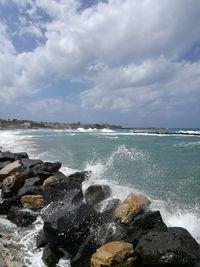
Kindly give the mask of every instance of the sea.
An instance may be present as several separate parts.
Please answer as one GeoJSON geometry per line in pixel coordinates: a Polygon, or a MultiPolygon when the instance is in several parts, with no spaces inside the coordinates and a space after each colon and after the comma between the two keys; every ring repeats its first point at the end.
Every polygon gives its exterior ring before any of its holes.
{"type": "MultiPolygon", "coordinates": [[[[130,192],[141,192],[148,196],[151,200],[151,210],[160,210],[165,223],[169,226],[178,226],[186,228],[196,240],[200,243],[200,129],[119,129],[115,130],[107,129],[87,129],[79,128],[76,130],[50,130],[46,129],[28,130],[0,130],[0,150],[6,151],[17,152],[25,151],[29,154],[30,158],[41,159],[44,161],[62,161],[62,172],[68,175],[76,171],[87,170],[92,170],[91,178],[83,184],[83,190],[93,184],[106,184],[110,186],[112,190],[112,198],[118,198],[123,201],[130,192]]],[[[10,235],[15,242],[23,245],[22,252],[23,257],[27,266],[37,267],[41,267],[45,266],[41,260],[42,250],[35,250],[35,238],[38,232],[43,227],[41,217],[31,226],[27,228],[19,228],[7,220],[5,216],[0,216],[0,232],[10,235]]],[[[66,259],[62,259],[57,266],[70,266],[70,262],[66,259]]]]}

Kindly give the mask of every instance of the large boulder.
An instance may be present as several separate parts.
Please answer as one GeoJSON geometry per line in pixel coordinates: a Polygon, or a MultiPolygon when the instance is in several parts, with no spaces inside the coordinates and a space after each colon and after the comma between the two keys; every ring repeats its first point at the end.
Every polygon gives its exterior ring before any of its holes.
{"type": "Polygon", "coordinates": [[[46,265],[50,267],[56,267],[56,265],[59,261],[59,259],[63,256],[65,255],[62,252],[55,248],[54,249],[49,247],[50,246],[46,245],[43,250],[43,252],[42,259],[45,264],[46,265]]]}
{"type": "Polygon", "coordinates": [[[9,160],[5,160],[7,161],[0,162],[0,170],[3,168],[7,165],[11,163],[11,161],[9,160]]]}
{"type": "Polygon", "coordinates": [[[124,225],[122,230],[124,235],[122,239],[126,241],[131,243],[135,246],[138,242],[142,236],[150,232],[164,232],[168,229],[166,225],[163,221],[163,220],[159,211],[151,211],[147,212],[143,213],[145,214],[138,215],[135,217],[133,219],[128,225],[124,225]]]}
{"type": "Polygon", "coordinates": [[[145,195],[141,194],[139,194],[131,193],[120,206],[116,209],[115,213],[115,217],[121,221],[122,223],[127,224],[137,215],[143,212],[151,203],[151,202],[145,195]]]}
{"type": "Polygon", "coordinates": [[[40,178],[45,179],[51,176],[53,173],[58,172],[61,167],[61,163],[59,162],[52,163],[50,162],[42,162],[42,163],[35,165],[32,169],[34,175],[37,176],[42,177],[40,178]]]}
{"type": "Polygon", "coordinates": [[[25,195],[21,197],[20,200],[24,208],[26,208],[36,210],[42,208],[44,205],[44,197],[41,195],[25,195]]]}
{"type": "Polygon", "coordinates": [[[93,185],[89,187],[88,187],[86,191],[85,192],[85,200],[88,205],[93,206],[99,203],[107,198],[111,195],[111,190],[109,186],[105,185],[93,185]]]}
{"type": "Polygon", "coordinates": [[[136,247],[136,253],[139,261],[138,266],[147,267],[151,267],[156,266],[154,267],[169,266],[178,267],[182,266],[187,267],[192,267],[199,263],[200,263],[200,246],[193,238],[186,229],[177,227],[168,228],[168,231],[156,233],[155,232],[151,232],[141,237],[136,247]]]}
{"type": "Polygon", "coordinates": [[[43,163],[42,162],[42,161],[38,159],[34,159],[25,158],[21,159],[21,163],[24,169],[26,169],[33,168],[35,165],[43,163]]]}
{"type": "Polygon", "coordinates": [[[43,181],[41,178],[37,177],[34,177],[30,178],[26,179],[26,180],[24,185],[27,186],[38,186],[42,185],[43,181]]]}
{"type": "Polygon", "coordinates": [[[92,255],[91,262],[91,267],[105,267],[103,266],[110,267],[133,267],[136,258],[135,258],[133,246],[132,244],[124,242],[111,242],[104,245],[98,249],[96,253],[92,255]]]}
{"type": "Polygon", "coordinates": [[[58,201],[59,199],[61,200],[66,197],[68,197],[68,191],[75,190],[75,189],[80,191],[80,195],[82,199],[82,182],[84,181],[88,174],[88,172],[77,172],[69,176],[65,176],[62,172],[58,172],[56,173],[55,173],[44,181],[43,186],[46,202],[49,203],[53,201],[58,201]]]}
{"type": "Polygon", "coordinates": [[[48,216],[44,222],[44,227],[43,229],[48,243],[52,248],[59,247],[65,248],[71,255],[75,255],[79,247],[89,234],[91,226],[98,224],[99,220],[99,216],[92,208],[87,205],[83,203],[78,204],[65,206],[56,211],[48,216]]]}
{"type": "Polygon", "coordinates": [[[2,187],[2,197],[4,198],[9,197],[15,194],[24,184],[27,177],[27,176],[26,172],[17,172],[12,174],[3,180],[2,187]]]}
{"type": "Polygon", "coordinates": [[[37,218],[37,214],[31,211],[26,209],[22,209],[14,206],[12,206],[7,215],[7,219],[13,222],[18,226],[28,226],[32,224],[36,219],[37,218]]]}
{"type": "Polygon", "coordinates": [[[22,159],[23,158],[28,158],[28,154],[26,152],[12,153],[8,151],[4,152],[1,152],[0,150],[0,162],[2,162],[7,161],[7,160],[12,162],[18,160],[22,159]]]}
{"type": "Polygon", "coordinates": [[[18,197],[21,197],[25,195],[43,195],[43,190],[42,188],[38,186],[25,185],[21,188],[20,188],[17,194],[18,197]]]}
{"type": "Polygon", "coordinates": [[[20,255],[20,250],[22,245],[15,243],[5,236],[1,238],[0,239],[0,267],[22,267],[26,266],[24,264],[23,259],[20,255]]]}
{"type": "Polygon", "coordinates": [[[3,168],[0,171],[0,182],[1,182],[7,177],[12,174],[16,172],[21,172],[23,170],[22,167],[22,166],[19,160],[18,160],[16,161],[15,161],[7,165],[3,168]]]}
{"type": "Polygon", "coordinates": [[[0,214],[7,214],[9,210],[12,206],[18,206],[20,205],[20,201],[19,200],[17,197],[11,197],[13,198],[8,198],[4,200],[2,200],[4,201],[0,203],[0,214]]]}

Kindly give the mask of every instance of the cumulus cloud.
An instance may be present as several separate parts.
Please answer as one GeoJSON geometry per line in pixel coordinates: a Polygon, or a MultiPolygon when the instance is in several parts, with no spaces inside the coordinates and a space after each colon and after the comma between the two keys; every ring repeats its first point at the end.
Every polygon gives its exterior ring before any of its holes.
{"type": "MultiPolygon", "coordinates": [[[[122,112],[138,111],[142,109],[146,112],[164,112],[168,111],[179,112],[188,103],[192,106],[196,105],[196,100],[199,96],[199,83],[200,61],[185,57],[194,47],[198,47],[200,43],[200,2],[195,0],[188,1],[184,0],[110,0],[106,3],[101,1],[87,9],[81,9],[81,2],[77,0],[61,0],[57,1],[39,0],[19,1],[11,0],[14,4],[18,6],[22,15],[20,19],[22,27],[19,34],[31,33],[36,38],[43,38],[43,42],[31,52],[16,53],[14,45],[9,38],[7,28],[0,25],[0,40],[2,40],[1,57],[4,56],[0,68],[1,73],[0,84],[0,101],[11,102],[30,94],[34,94],[41,90],[48,90],[48,87],[54,86],[57,81],[81,81],[90,84],[89,89],[81,93],[80,98],[85,109],[105,109],[118,110],[122,112]],[[23,17],[23,13],[28,15],[23,17]]],[[[6,5],[6,1],[0,0],[0,5],[6,5]]]]}

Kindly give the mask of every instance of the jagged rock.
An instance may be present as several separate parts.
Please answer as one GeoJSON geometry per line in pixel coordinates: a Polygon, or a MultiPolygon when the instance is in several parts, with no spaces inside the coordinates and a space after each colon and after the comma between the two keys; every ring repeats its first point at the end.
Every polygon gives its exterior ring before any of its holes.
{"type": "Polygon", "coordinates": [[[14,197],[6,199],[4,201],[0,203],[0,214],[7,214],[9,210],[12,206],[19,206],[20,204],[20,200],[19,202],[18,198],[14,197]]]}
{"type": "Polygon", "coordinates": [[[18,160],[16,161],[15,161],[7,165],[3,168],[0,171],[0,182],[1,182],[7,177],[15,172],[21,172],[22,170],[22,166],[19,160],[18,160]]]}
{"type": "MultiPolygon", "coordinates": [[[[83,200],[83,194],[81,189],[72,189],[67,191],[66,189],[60,189],[50,188],[45,190],[44,191],[45,203],[48,204],[52,202],[57,203],[57,202],[60,202],[62,205],[79,202],[83,200]]],[[[58,203],[58,207],[59,205],[59,203],[58,203]]]]}
{"type": "Polygon", "coordinates": [[[43,183],[43,188],[46,189],[53,187],[53,186],[57,184],[55,183],[58,183],[58,178],[57,180],[56,176],[50,176],[49,178],[45,179],[45,181],[43,183]]]}
{"type": "Polygon", "coordinates": [[[85,200],[88,205],[93,206],[99,203],[107,198],[111,195],[111,190],[109,186],[105,185],[93,185],[89,187],[88,187],[86,191],[85,192],[85,200]]]}
{"type": "Polygon", "coordinates": [[[8,151],[4,152],[0,152],[0,160],[1,162],[4,161],[8,160],[12,162],[16,160],[16,156],[12,153],[8,151]]]}
{"type": "Polygon", "coordinates": [[[124,235],[123,240],[124,240],[131,243],[135,246],[143,235],[147,234],[149,232],[163,232],[167,231],[167,227],[163,220],[159,211],[148,211],[150,212],[145,212],[144,214],[136,216],[129,224],[123,227],[123,231],[124,235]]]}
{"type": "Polygon", "coordinates": [[[49,215],[44,222],[44,227],[43,229],[48,243],[52,248],[57,247],[62,247],[66,249],[71,255],[75,255],[78,249],[81,244],[89,234],[91,226],[97,224],[99,221],[99,217],[97,213],[93,209],[87,205],[83,203],[78,203],[80,204],[65,206],[64,208],[60,209],[49,215]]]}
{"type": "Polygon", "coordinates": [[[44,205],[44,197],[41,195],[25,195],[20,198],[20,200],[24,208],[33,209],[39,209],[43,207],[44,205]]]}
{"type": "Polygon", "coordinates": [[[54,175],[50,177],[44,181],[43,185],[46,202],[49,203],[53,201],[61,200],[66,197],[67,197],[68,191],[76,189],[80,192],[78,199],[82,198],[82,182],[84,181],[88,174],[88,172],[77,172],[67,177],[62,173],[58,172],[53,174],[54,175]]]}
{"type": "Polygon", "coordinates": [[[38,186],[42,185],[43,181],[41,178],[37,177],[34,177],[30,178],[26,179],[26,180],[24,185],[27,186],[38,186]]]}
{"type": "Polygon", "coordinates": [[[24,185],[21,189],[20,188],[17,194],[18,197],[21,197],[25,195],[43,195],[43,189],[41,187],[37,186],[24,185]]]}
{"type": "Polygon", "coordinates": [[[50,162],[43,162],[43,163],[35,165],[32,169],[35,176],[38,176],[44,179],[45,179],[51,176],[54,172],[58,172],[61,167],[61,163],[59,162],[52,163],[50,162]]]}
{"type": "MultiPolygon", "coordinates": [[[[120,204],[121,203],[120,199],[114,198],[116,199],[112,199],[107,202],[101,214],[102,218],[104,222],[112,222],[114,219],[116,207],[117,208],[120,204]]],[[[95,210],[97,210],[96,204],[95,206],[95,210]]]]}
{"type": "Polygon", "coordinates": [[[46,245],[43,250],[43,252],[42,259],[45,264],[49,267],[56,267],[56,265],[59,261],[59,259],[63,256],[65,255],[60,251],[54,248],[54,249],[51,248],[47,245],[46,245]]]}
{"type": "Polygon", "coordinates": [[[42,162],[42,161],[37,159],[33,159],[23,158],[25,159],[21,159],[21,163],[24,169],[26,169],[33,168],[35,165],[43,163],[42,162]]]}
{"type": "Polygon", "coordinates": [[[14,153],[15,157],[15,160],[19,160],[27,158],[28,160],[29,157],[27,153],[25,152],[17,152],[19,153],[14,153]]]}
{"type": "Polygon", "coordinates": [[[21,246],[20,245],[8,240],[4,239],[4,237],[0,239],[0,267],[23,267],[25,266],[22,258],[19,253],[21,248],[21,246]]]}
{"type": "Polygon", "coordinates": [[[43,247],[45,247],[47,244],[46,238],[43,230],[40,230],[37,235],[36,238],[36,247],[37,249],[43,247]]]}
{"type": "Polygon", "coordinates": [[[105,267],[103,266],[110,267],[133,267],[136,258],[135,258],[133,246],[132,244],[123,242],[111,242],[104,245],[98,249],[96,253],[92,255],[91,262],[91,267],[105,267]]]}
{"type": "Polygon", "coordinates": [[[137,254],[140,266],[145,267],[155,266],[156,267],[167,266],[180,267],[178,266],[190,267],[194,266],[200,262],[200,246],[192,237],[186,229],[177,227],[168,228],[168,231],[164,232],[154,233],[156,232],[151,232],[141,237],[136,247],[136,254],[137,254]]]}
{"type": "Polygon", "coordinates": [[[14,206],[12,206],[8,212],[7,217],[7,219],[12,221],[13,222],[18,226],[26,226],[30,225],[36,220],[37,216],[37,214],[30,211],[26,209],[22,209],[14,206]]]}
{"type": "MultiPolygon", "coordinates": [[[[2,192],[4,189],[4,187],[6,187],[12,191],[14,195],[22,186],[23,186],[27,177],[27,176],[26,172],[18,172],[14,173],[6,178],[4,180],[2,184],[2,192]]],[[[5,197],[7,196],[4,196],[2,193],[2,197],[5,197]]]]}
{"type": "Polygon", "coordinates": [[[9,160],[5,160],[7,161],[0,162],[0,170],[3,168],[7,165],[11,163],[11,161],[9,160]]]}
{"type": "Polygon", "coordinates": [[[145,209],[151,204],[150,200],[144,195],[143,194],[139,194],[131,193],[120,206],[116,209],[115,214],[116,218],[120,220],[121,222],[126,224],[130,222],[134,217],[135,216],[142,212],[145,209]]]}

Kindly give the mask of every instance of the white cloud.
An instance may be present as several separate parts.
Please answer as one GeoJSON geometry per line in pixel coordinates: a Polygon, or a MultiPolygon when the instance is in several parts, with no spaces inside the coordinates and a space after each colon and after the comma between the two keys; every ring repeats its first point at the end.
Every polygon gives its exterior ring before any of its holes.
{"type": "Polygon", "coordinates": [[[44,0],[29,1],[31,8],[27,8],[26,1],[13,1],[31,16],[36,17],[40,9],[51,17],[50,21],[41,21],[37,19],[27,22],[25,18],[21,20],[22,26],[22,32],[30,32],[40,38],[44,33],[47,42],[28,53],[16,54],[13,46],[6,35],[6,30],[0,30],[0,40],[2,40],[5,57],[0,67],[1,74],[0,83],[0,101],[7,101],[19,99],[24,95],[46,88],[57,81],[79,80],[92,82],[94,86],[81,94],[82,103],[85,108],[100,109],[106,108],[120,110],[124,112],[132,110],[138,111],[142,108],[150,112],[174,109],[186,105],[186,99],[191,105],[195,103],[199,92],[199,79],[200,63],[185,62],[182,58],[194,44],[200,43],[200,1],[192,0],[110,0],[108,4],[102,3],[84,10],[79,10],[80,2],[75,0],[64,1],[44,0]],[[46,32],[41,32],[41,27],[46,32]]]}

